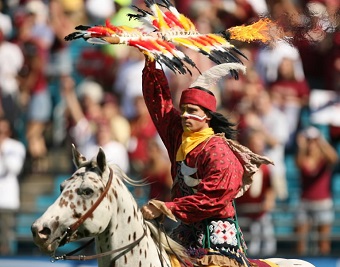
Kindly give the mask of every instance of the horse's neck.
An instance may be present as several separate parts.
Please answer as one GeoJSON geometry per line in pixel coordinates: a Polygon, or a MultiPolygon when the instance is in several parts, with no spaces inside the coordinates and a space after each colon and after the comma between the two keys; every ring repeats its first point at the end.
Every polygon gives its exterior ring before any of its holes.
{"type": "MultiPolygon", "coordinates": [[[[149,264],[150,260],[145,257],[153,257],[152,261],[158,258],[156,248],[150,234],[149,230],[144,223],[142,215],[139,210],[136,202],[126,187],[124,185],[121,189],[119,184],[115,190],[120,193],[115,197],[116,205],[111,208],[116,209],[112,213],[112,217],[107,229],[96,238],[96,247],[97,253],[101,253],[121,248],[128,245],[135,244],[133,243],[142,237],[145,231],[147,231],[146,236],[132,248],[119,258],[115,260],[115,266],[112,261],[114,257],[115,257],[122,252],[118,252],[106,257],[99,258],[98,262],[99,267],[116,266],[114,267],[123,266],[140,266],[140,261],[145,259],[149,264]]],[[[145,264],[142,261],[142,266],[150,266],[145,264]]]]}

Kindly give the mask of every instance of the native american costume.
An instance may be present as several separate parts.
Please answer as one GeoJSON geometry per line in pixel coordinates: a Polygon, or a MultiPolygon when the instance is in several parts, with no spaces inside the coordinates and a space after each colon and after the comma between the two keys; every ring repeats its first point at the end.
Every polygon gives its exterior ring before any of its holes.
{"type": "Polygon", "coordinates": [[[177,47],[182,46],[193,50],[206,56],[217,65],[201,75],[182,95],[183,102],[201,106],[213,112],[216,112],[216,99],[206,93],[202,95],[199,89],[191,89],[196,86],[207,89],[221,77],[229,75],[237,79],[239,71],[246,71],[238,56],[244,56],[229,40],[237,40],[245,42],[257,41],[265,43],[282,38],[280,30],[275,23],[265,18],[247,26],[237,26],[216,34],[200,34],[190,20],[182,14],[167,0],[162,0],[162,4],[158,4],[153,0],[144,0],[148,11],[135,7],[139,14],[129,14],[129,18],[141,20],[147,26],[143,28],[132,28],[125,26],[114,26],[107,21],[105,26],[78,26],[75,31],[64,38],[68,41],[81,38],[88,42],[100,44],[123,44],[136,47],[149,58],[143,73],[143,92],[146,104],[155,125],[168,151],[172,166],[171,171],[173,179],[172,202],[149,201],[170,218],[179,219],[181,224],[173,233],[173,237],[187,248],[189,253],[199,265],[206,266],[270,266],[260,261],[248,260],[245,255],[245,245],[237,221],[233,200],[249,188],[253,175],[261,164],[271,164],[270,160],[255,154],[249,150],[219,133],[215,134],[212,128],[192,133],[184,132],[179,111],[174,108],[167,80],[163,72],[155,68],[156,62],[166,66],[175,73],[184,74],[196,67],[195,63],[177,47]]]}
{"type": "MultiPolygon", "coordinates": [[[[181,123],[181,117],[179,111],[174,108],[167,80],[162,70],[156,69],[155,62],[147,61],[146,66],[143,71],[143,92],[145,101],[157,129],[168,151],[172,166],[171,171],[174,182],[172,190],[172,201],[163,203],[150,201],[171,217],[175,217],[182,222],[172,233],[172,237],[186,247],[190,255],[201,265],[240,266],[251,266],[252,264],[245,256],[245,245],[237,222],[233,200],[243,192],[251,181],[251,177],[259,165],[271,163],[268,159],[255,154],[246,148],[231,140],[225,138],[223,134],[215,134],[211,128],[195,133],[184,132],[181,123]]],[[[187,89],[182,95],[182,102],[195,104],[195,94],[190,93],[198,89],[187,89]]],[[[212,99],[205,98],[206,107],[216,106],[212,99]]],[[[262,262],[258,262],[260,266],[269,266],[262,262]]]]}

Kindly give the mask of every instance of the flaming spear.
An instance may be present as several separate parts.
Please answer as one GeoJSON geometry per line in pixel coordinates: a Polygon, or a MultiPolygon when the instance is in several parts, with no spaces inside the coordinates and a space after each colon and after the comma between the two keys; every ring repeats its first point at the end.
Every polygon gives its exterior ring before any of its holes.
{"type": "MultiPolygon", "coordinates": [[[[244,42],[249,42],[258,41],[264,43],[276,40],[283,37],[276,24],[267,18],[262,19],[250,25],[243,25],[230,28],[220,33],[213,33],[203,34],[199,33],[194,24],[190,19],[182,14],[171,4],[169,0],[162,0],[162,4],[158,4],[153,0],[145,0],[146,5],[150,11],[133,6],[138,13],[134,14],[128,14],[129,18],[138,20],[143,22],[144,27],[140,28],[134,28],[126,26],[114,26],[107,20],[105,25],[93,26],[86,26],[80,25],[75,28],[77,31],[66,36],[65,40],[70,41],[75,39],[82,38],[88,42],[96,44],[124,44],[130,46],[136,47],[150,58],[164,64],[176,73],[184,74],[187,72],[191,73],[187,65],[197,68],[194,62],[177,47],[183,46],[198,52],[206,56],[216,64],[231,63],[242,63],[238,56],[246,57],[242,52],[229,42],[231,40],[238,40],[244,42]]],[[[232,76],[237,79],[238,75],[237,70],[231,70],[232,76]]]]}

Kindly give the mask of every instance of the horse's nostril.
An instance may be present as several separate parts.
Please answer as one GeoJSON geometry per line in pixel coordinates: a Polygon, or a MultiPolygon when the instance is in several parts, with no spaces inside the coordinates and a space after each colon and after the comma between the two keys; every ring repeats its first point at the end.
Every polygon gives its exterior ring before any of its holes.
{"type": "Polygon", "coordinates": [[[51,234],[51,230],[47,227],[44,227],[40,232],[39,230],[39,234],[42,235],[49,236],[51,234]]]}
{"type": "Polygon", "coordinates": [[[38,224],[33,224],[31,227],[31,231],[34,238],[37,239],[46,240],[51,235],[51,231],[50,228],[41,226],[40,225],[40,228],[38,224]]]}

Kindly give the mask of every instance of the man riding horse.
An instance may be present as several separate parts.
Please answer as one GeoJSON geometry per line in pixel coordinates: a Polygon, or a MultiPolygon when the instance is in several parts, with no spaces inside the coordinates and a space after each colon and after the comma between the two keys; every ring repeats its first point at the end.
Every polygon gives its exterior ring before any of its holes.
{"type": "Polygon", "coordinates": [[[155,125],[167,149],[172,165],[171,171],[173,179],[172,196],[172,202],[163,202],[152,200],[141,209],[145,219],[154,219],[164,214],[175,217],[182,222],[173,232],[171,237],[187,248],[189,255],[196,258],[196,263],[203,266],[270,266],[263,262],[247,259],[246,254],[246,247],[237,220],[234,204],[234,199],[242,194],[251,182],[251,178],[260,164],[270,164],[271,160],[253,153],[231,139],[235,136],[234,125],[221,114],[216,112],[216,97],[206,88],[202,88],[201,84],[197,84],[183,91],[180,100],[180,111],[175,109],[167,80],[163,71],[156,68],[155,62],[146,58],[146,63],[143,73],[143,92],[145,101],[155,125]]]}

